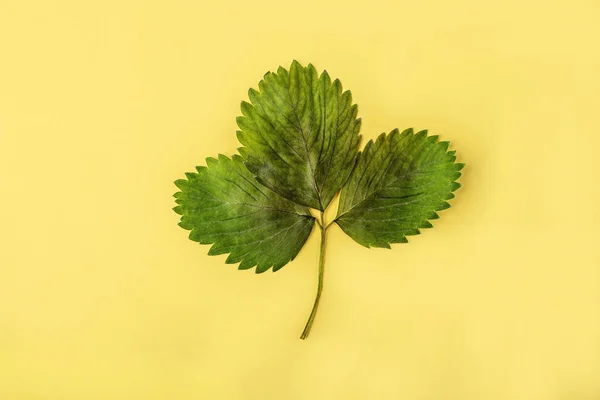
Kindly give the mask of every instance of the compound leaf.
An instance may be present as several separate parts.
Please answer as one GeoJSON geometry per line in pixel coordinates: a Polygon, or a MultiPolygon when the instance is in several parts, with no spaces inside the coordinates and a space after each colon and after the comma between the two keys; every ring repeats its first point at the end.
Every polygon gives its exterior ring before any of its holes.
{"type": "Polygon", "coordinates": [[[213,244],[208,255],[229,254],[226,263],[240,263],[239,269],[248,269],[256,266],[256,272],[260,273],[272,268],[276,271],[295,258],[309,236],[315,221],[306,207],[295,204],[256,182],[254,177],[243,164],[240,155],[234,155],[231,159],[219,154],[218,159],[207,158],[207,167],[197,167],[197,173],[186,173],[187,178],[174,182],[181,191],[175,194],[177,205],[173,210],[181,215],[180,227],[191,231],[189,235],[191,240],[204,244],[213,244]]]}
{"type": "Polygon", "coordinates": [[[294,60],[289,71],[280,66],[276,73],[268,72],[258,86],[259,90],[249,89],[249,102],[242,102],[241,109],[243,116],[238,117],[238,139],[246,147],[240,148],[240,154],[246,158],[245,165],[256,177],[257,181],[286,198],[303,205],[323,211],[348,179],[356,160],[360,139],[360,121],[357,117],[357,106],[353,105],[350,91],[343,92],[340,80],[332,81],[326,71],[319,76],[312,64],[304,67],[294,60]]]}
{"type": "Polygon", "coordinates": [[[449,142],[439,142],[437,136],[428,136],[425,130],[415,134],[411,128],[401,133],[397,130],[379,136],[376,141],[370,141],[359,154],[361,120],[357,118],[357,106],[353,104],[350,91],[343,91],[339,80],[332,81],[325,70],[320,76],[310,63],[306,68],[294,61],[288,71],[280,66],[276,73],[268,72],[259,83],[258,90],[249,89],[249,101],[241,104],[242,116],[237,117],[237,135],[240,142],[239,155],[206,159],[207,166],[196,167],[197,171],[174,183],[181,190],[174,195],[178,204],[173,210],[181,215],[180,226],[191,231],[188,238],[202,244],[212,244],[208,255],[229,254],[225,263],[239,263],[239,269],[256,268],[256,273],[262,273],[271,268],[276,271],[295,258],[307,240],[316,223],[321,232],[317,292],[311,313],[300,338],[307,339],[318,309],[323,285],[326,239],[331,223],[325,223],[325,211],[336,195],[341,194],[335,221],[347,235],[363,246],[390,248],[390,243],[407,243],[407,236],[419,234],[419,229],[432,227],[430,220],[438,218],[437,211],[451,207],[447,201],[461,185],[456,182],[464,165],[456,162],[455,151],[448,151],[449,142]],[[320,210],[320,222],[313,217],[310,208],[320,210]]]}
{"type": "Polygon", "coordinates": [[[455,163],[454,151],[447,151],[449,142],[439,142],[437,136],[427,136],[427,130],[413,134],[412,128],[400,133],[396,129],[388,135],[381,134],[375,142],[369,141],[360,155],[353,173],[341,192],[338,213],[335,220],[342,230],[360,244],[369,247],[390,247],[390,243],[407,243],[406,236],[419,234],[419,229],[433,226],[428,220],[438,218],[437,212],[451,206],[445,201],[454,197],[452,192],[461,186],[455,180],[461,176],[460,171],[465,164],[455,163]]]}

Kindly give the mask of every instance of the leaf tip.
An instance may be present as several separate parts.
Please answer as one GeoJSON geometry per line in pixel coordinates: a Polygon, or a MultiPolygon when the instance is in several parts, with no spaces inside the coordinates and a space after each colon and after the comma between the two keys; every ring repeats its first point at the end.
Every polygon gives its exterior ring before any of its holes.
{"type": "Polygon", "coordinates": [[[401,137],[405,137],[411,135],[413,135],[413,128],[411,128],[413,127],[405,129],[401,134],[401,137]]]}
{"type": "Polygon", "coordinates": [[[253,110],[253,105],[245,101],[241,101],[240,108],[241,112],[244,117],[248,117],[252,116],[253,110]]]}
{"type": "Polygon", "coordinates": [[[255,264],[254,262],[249,260],[250,259],[243,259],[238,266],[238,270],[246,270],[250,269],[255,266],[255,264]]]}
{"type": "Polygon", "coordinates": [[[265,272],[270,269],[270,266],[266,265],[263,265],[259,263],[259,265],[258,263],[255,270],[255,274],[261,274],[265,272]]]}
{"type": "Polygon", "coordinates": [[[208,157],[205,159],[207,166],[216,166],[218,164],[218,160],[213,157],[208,157]]]}
{"type": "MultiPolygon", "coordinates": [[[[245,147],[238,147],[237,150],[240,156],[240,158],[244,159],[248,157],[248,153],[245,147]]],[[[239,134],[240,136],[239,130],[237,134],[239,141],[239,134]]]]}
{"type": "MultiPolygon", "coordinates": [[[[289,261],[277,264],[273,266],[272,271],[272,272],[276,272],[283,268],[287,263],[288,262],[292,260],[289,260],[289,261]]],[[[292,259],[293,261],[293,258],[292,259]]]]}
{"type": "MultiPolygon", "coordinates": [[[[179,226],[184,229],[187,230],[191,230],[192,228],[187,225],[183,220],[179,222],[178,225],[179,226]]],[[[191,240],[193,240],[191,236],[192,235],[192,231],[188,236],[189,236],[191,240]]]]}
{"type": "Polygon", "coordinates": [[[248,93],[248,97],[251,102],[255,104],[256,103],[257,103],[260,93],[260,92],[253,88],[249,88],[248,93]]]}
{"type": "Polygon", "coordinates": [[[449,141],[442,141],[438,143],[438,146],[440,146],[441,150],[445,152],[448,150],[450,143],[449,141]]]}
{"type": "Polygon", "coordinates": [[[433,226],[429,221],[425,220],[420,224],[419,228],[426,229],[433,228],[433,226]]]}
{"type": "Polygon", "coordinates": [[[318,77],[318,73],[316,69],[312,63],[309,63],[306,68],[306,70],[311,78],[311,79],[316,80],[318,77]]]}
{"type": "MultiPolygon", "coordinates": [[[[182,190],[184,190],[188,183],[188,181],[183,179],[179,179],[174,182],[175,186],[182,190]]],[[[178,197],[178,193],[182,193],[180,192],[178,192],[173,195],[176,197],[178,197]]]]}
{"type": "Polygon", "coordinates": [[[336,93],[338,96],[341,95],[342,91],[342,86],[341,82],[337,77],[332,83],[333,88],[335,89],[336,93]]]}
{"type": "Polygon", "coordinates": [[[427,130],[421,130],[415,134],[415,139],[421,139],[426,137],[428,132],[427,130]]]}
{"type": "MultiPolygon", "coordinates": [[[[432,144],[434,144],[438,143],[439,135],[430,135],[432,136],[428,136],[428,140],[432,142],[432,144]]],[[[445,142],[441,142],[438,144],[441,144],[445,142]]]]}
{"type": "Polygon", "coordinates": [[[452,182],[451,187],[451,191],[454,191],[459,189],[462,185],[461,183],[457,182],[452,182]]]}
{"type": "Polygon", "coordinates": [[[447,209],[451,207],[449,203],[445,201],[438,206],[437,210],[439,211],[447,209]]]}
{"type": "Polygon", "coordinates": [[[439,215],[435,212],[433,212],[427,216],[427,219],[432,220],[439,219],[439,215]]]}
{"type": "Polygon", "coordinates": [[[329,74],[327,70],[324,70],[321,75],[320,77],[320,81],[321,79],[323,85],[327,88],[331,85],[331,80],[329,74]]]}

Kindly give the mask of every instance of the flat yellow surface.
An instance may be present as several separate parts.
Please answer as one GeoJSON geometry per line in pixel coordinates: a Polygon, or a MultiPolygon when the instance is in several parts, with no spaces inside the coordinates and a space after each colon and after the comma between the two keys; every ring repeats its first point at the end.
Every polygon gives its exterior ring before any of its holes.
{"type": "Polygon", "coordinates": [[[142,399],[431,400],[600,400],[600,3],[596,1],[281,1],[0,1],[0,400],[142,399]],[[259,275],[224,264],[225,256],[207,257],[208,248],[189,241],[173,211],[174,181],[209,156],[236,152],[235,122],[240,102],[265,73],[295,59],[328,71],[354,93],[366,140],[394,128],[425,128],[451,142],[461,162],[467,163],[456,198],[431,229],[392,250],[362,248],[335,227],[330,231],[324,295],[310,339],[298,340],[313,300],[317,275],[318,235],[313,234],[298,258],[279,272],[259,275]]]}

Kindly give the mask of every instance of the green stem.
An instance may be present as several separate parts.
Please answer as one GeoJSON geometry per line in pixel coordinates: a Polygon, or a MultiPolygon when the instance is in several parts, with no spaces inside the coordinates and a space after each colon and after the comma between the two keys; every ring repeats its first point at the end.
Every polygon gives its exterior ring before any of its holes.
{"type": "Polygon", "coordinates": [[[301,339],[306,339],[309,335],[317,312],[322,291],[323,287],[324,266],[325,256],[326,234],[327,227],[324,223],[324,214],[325,213],[321,212],[321,230],[320,253],[319,261],[318,280],[318,285],[317,292],[313,307],[310,315],[300,338],[301,339]]]}

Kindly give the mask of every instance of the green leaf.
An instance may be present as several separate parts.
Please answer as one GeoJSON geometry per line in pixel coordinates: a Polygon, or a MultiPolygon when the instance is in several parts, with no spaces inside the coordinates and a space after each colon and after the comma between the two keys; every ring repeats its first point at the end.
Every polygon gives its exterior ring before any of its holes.
{"type": "Polygon", "coordinates": [[[259,90],[249,89],[250,103],[242,102],[241,109],[243,116],[238,117],[238,139],[246,147],[240,148],[240,154],[246,158],[245,166],[256,176],[257,181],[290,200],[322,211],[326,208],[347,180],[355,163],[360,141],[360,121],[357,117],[357,106],[353,105],[350,91],[343,92],[340,80],[332,81],[326,71],[319,76],[312,64],[304,67],[294,60],[289,71],[280,66],[276,73],[268,72],[258,86],[259,90]]]}
{"type": "Polygon", "coordinates": [[[206,158],[207,167],[197,167],[197,173],[186,173],[187,178],[174,182],[181,191],[175,194],[177,206],[173,209],[182,216],[179,226],[191,231],[189,236],[191,240],[204,244],[213,244],[209,251],[209,255],[230,253],[225,263],[240,263],[239,269],[247,269],[257,266],[256,273],[260,273],[272,268],[276,271],[295,258],[309,236],[315,221],[306,207],[297,205],[259,184],[243,164],[241,156],[235,155],[230,159],[220,154],[218,159],[206,158]]]}
{"type": "Polygon", "coordinates": [[[431,227],[429,220],[438,218],[437,211],[450,207],[447,201],[460,186],[456,181],[464,164],[455,163],[454,151],[448,151],[449,142],[439,142],[437,136],[427,136],[426,130],[414,134],[411,128],[401,134],[396,129],[388,135],[382,134],[375,142],[369,141],[362,152],[358,153],[360,122],[349,91],[343,91],[339,79],[332,82],[326,71],[319,76],[312,64],[304,67],[294,60],[289,70],[279,67],[276,73],[268,72],[258,86],[259,90],[249,89],[249,102],[242,102],[237,135],[243,147],[230,159],[222,155],[216,159],[207,157],[207,167],[197,167],[197,173],[186,173],[187,179],[174,182],[182,190],[175,194],[177,205],[174,209],[181,217],[180,226],[191,231],[189,238],[203,244],[212,244],[209,255],[229,253],[226,263],[240,263],[239,270],[255,267],[258,274],[270,269],[277,271],[294,258],[303,246],[316,223],[320,230],[320,244],[317,291],[311,312],[300,338],[305,340],[311,331],[319,305],[323,288],[327,234],[332,223],[325,220],[325,211],[335,196],[341,191],[336,223],[357,242],[367,247],[390,247],[391,243],[407,242],[406,236],[418,234],[420,229],[431,227]],[[317,222],[309,207],[321,211],[317,222]]]}
{"type": "Polygon", "coordinates": [[[428,220],[439,218],[436,211],[451,207],[445,200],[453,198],[452,192],[461,186],[455,180],[461,176],[460,171],[465,164],[455,163],[454,151],[447,152],[449,142],[438,142],[438,136],[427,136],[427,130],[413,134],[412,128],[400,133],[396,129],[388,135],[381,134],[375,142],[369,141],[360,155],[355,168],[349,180],[342,190],[336,221],[343,231],[360,244],[369,247],[390,247],[390,243],[407,243],[406,236],[419,234],[419,229],[433,227],[428,220]]]}

